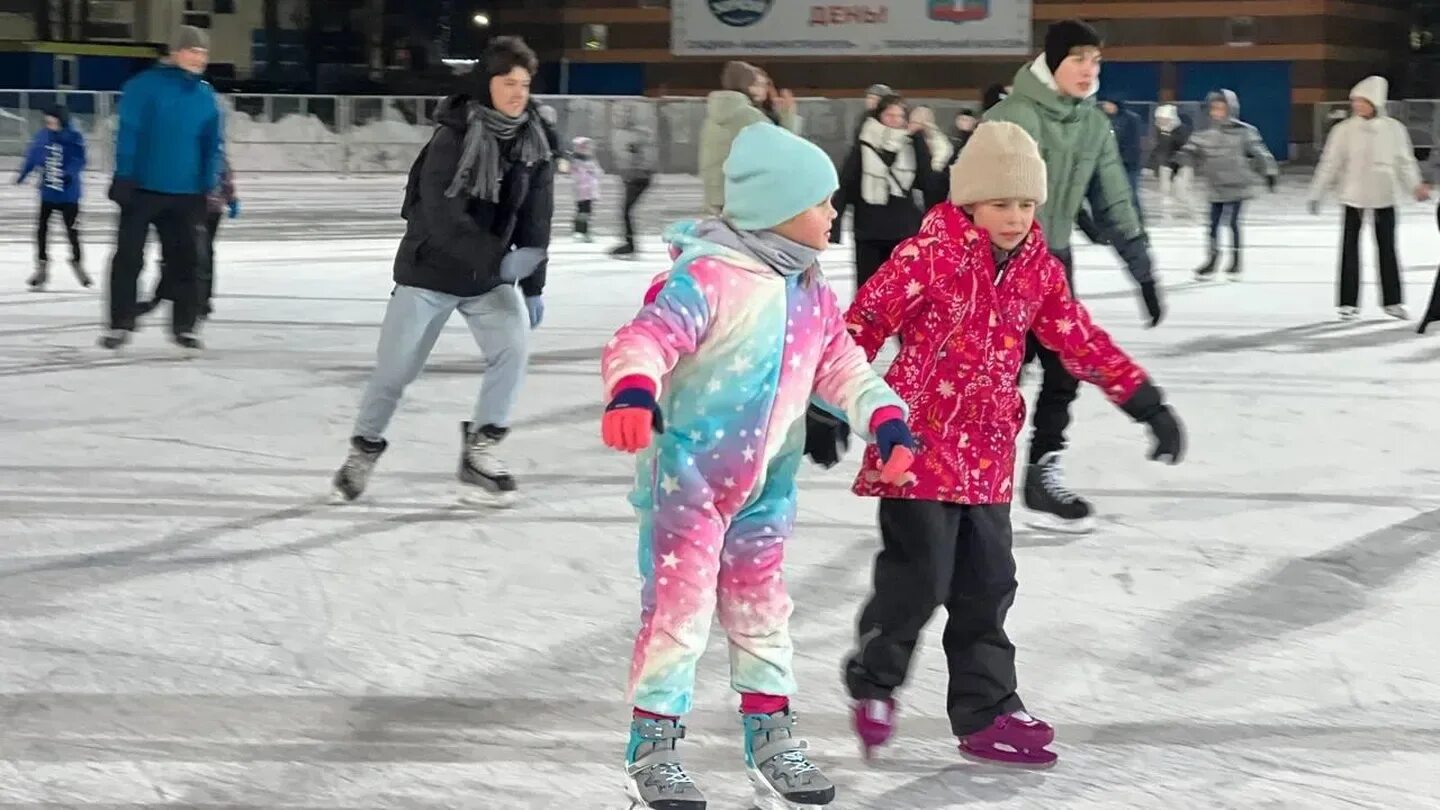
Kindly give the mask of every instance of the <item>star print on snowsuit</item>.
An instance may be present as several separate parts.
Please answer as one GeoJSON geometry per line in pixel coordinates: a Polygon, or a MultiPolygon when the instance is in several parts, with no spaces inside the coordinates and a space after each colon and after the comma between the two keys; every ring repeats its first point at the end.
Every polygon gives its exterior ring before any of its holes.
{"type": "Polygon", "coordinates": [[[903,347],[885,379],[911,406],[909,425],[916,438],[915,485],[899,488],[880,483],[874,473],[879,461],[871,445],[853,489],[857,495],[977,504],[1010,503],[1017,436],[1025,418],[1025,404],[1017,384],[1028,332],[1033,331],[1042,344],[1056,352],[1075,378],[1096,384],[1115,405],[1125,403],[1147,379],[1146,373],[1121,351],[1070,292],[1062,264],[1048,251],[1038,221],[1005,266],[998,281],[990,237],[955,206],[944,202],[928,214],[917,235],[897,246],[891,257],[858,293],[846,316],[849,330],[871,361],[891,334],[901,334],[903,347]]]}
{"type": "Polygon", "coordinates": [[[847,415],[851,424],[870,427],[878,411],[905,407],[902,401],[876,374],[847,332],[834,293],[818,274],[784,274],[743,254],[698,238],[694,223],[681,223],[666,234],[676,260],[668,276],[634,320],[622,327],[604,350],[602,365],[606,400],[639,378],[656,387],[666,429],[638,459],[636,482],[630,499],[640,515],[639,564],[642,580],[642,628],[636,640],[630,673],[630,696],[635,707],[662,715],[683,715],[692,708],[695,670],[716,612],[729,640],[732,686],[738,692],[789,696],[796,692],[788,621],[793,607],[782,578],[784,543],[795,527],[796,473],[802,458],[805,412],[812,395],[847,415]]]}

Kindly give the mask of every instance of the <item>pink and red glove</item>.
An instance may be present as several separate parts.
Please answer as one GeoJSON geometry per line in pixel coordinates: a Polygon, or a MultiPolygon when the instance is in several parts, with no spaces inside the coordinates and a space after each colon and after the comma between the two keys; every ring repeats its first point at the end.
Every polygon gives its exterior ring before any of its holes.
{"type": "Polygon", "coordinates": [[[636,453],[650,445],[652,432],[664,432],[663,416],[655,397],[655,384],[647,378],[641,377],[628,377],[620,381],[602,419],[602,438],[608,447],[630,453],[636,453]]]}

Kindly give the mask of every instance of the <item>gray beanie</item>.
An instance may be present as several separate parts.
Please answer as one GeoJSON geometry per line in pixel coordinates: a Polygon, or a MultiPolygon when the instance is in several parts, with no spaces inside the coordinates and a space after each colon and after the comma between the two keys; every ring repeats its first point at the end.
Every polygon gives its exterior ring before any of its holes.
{"type": "Polygon", "coordinates": [[[1036,143],[1024,129],[1013,123],[1001,121],[980,123],[951,168],[950,202],[958,206],[968,205],[989,200],[1015,199],[1032,200],[1038,205],[1043,205],[1047,197],[1047,170],[1036,143]]]}
{"type": "Polygon", "coordinates": [[[210,50],[210,36],[206,31],[195,26],[181,25],[173,33],[169,42],[169,53],[174,54],[182,50],[195,49],[210,50]]]}

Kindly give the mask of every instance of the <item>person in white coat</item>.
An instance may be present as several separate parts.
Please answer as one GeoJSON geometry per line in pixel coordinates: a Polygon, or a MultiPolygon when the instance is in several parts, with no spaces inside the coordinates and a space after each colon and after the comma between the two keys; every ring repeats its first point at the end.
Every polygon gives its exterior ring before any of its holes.
{"type": "Polygon", "coordinates": [[[1423,180],[1405,125],[1386,114],[1388,83],[1382,76],[1369,76],[1350,92],[1351,116],[1331,129],[1310,189],[1310,212],[1318,213],[1320,199],[1333,190],[1344,208],[1344,232],[1339,273],[1338,313],[1342,320],[1354,320],[1359,314],[1359,236],[1366,210],[1372,212],[1384,312],[1398,319],[1407,318],[1395,244],[1396,207],[1409,196],[1420,202],[1429,198],[1429,188],[1423,180]]]}

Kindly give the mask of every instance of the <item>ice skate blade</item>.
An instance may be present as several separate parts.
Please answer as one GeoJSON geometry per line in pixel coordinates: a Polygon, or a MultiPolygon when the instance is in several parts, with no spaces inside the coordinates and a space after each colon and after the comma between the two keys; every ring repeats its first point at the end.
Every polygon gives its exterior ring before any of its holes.
{"type": "Polygon", "coordinates": [[[819,804],[804,804],[792,802],[786,799],[773,788],[758,770],[747,768],[747,775],[751,782],[755,792],[753,808],[757,810],[817,810],[827,805],[819,804]]]}
{"type": "Polygon", "coordinates": [[[979,756],[960,747],[959,752],[962,758],[973,763],[985,766],[992,766],[998,769],[1011,770],[1043,771],[1053,769],[1058,762],[1058,757],[1047,762],[1030,763],[1020,762],[1007,762],[979,756]]]}
{"type": "Polygon", "coordinates": [[[1033,529],[1055,533],[1075,535],[1084,535],[1092,533],[1095,528],[1093,516],[1088,517],[1077,520],[1065,520],[1051,514],[1031,512],[1024,520],[1024,525],[1033,529]]]}
{"type": "Polygon", "coordinates": [[[625,794],[629,802],[625,810],[706,810],[706,801],[683,801],[670,799],[662,800],[654,805],[649,805],[641,798],[639,789],[633,777],[627,773],[625,794]]]}
{"type": "Polygon", "coordinates": [[[353,498],[338,488],[332,488],[329,501],[330,505],[342,506],[352,504],[362,496],[358,494],[353,498]]]}
{"type": "Polygon", "coordinates": [[[468,485],[462,484],[457,498],[461,504],[474,507],[496,509],[511,509],[518,503],[518,492],[494,492],[475,485],[468,485]]]}

